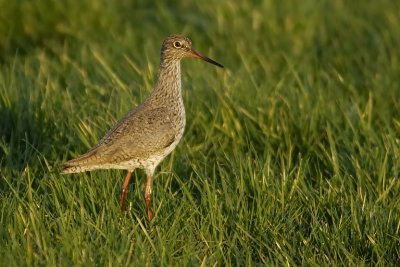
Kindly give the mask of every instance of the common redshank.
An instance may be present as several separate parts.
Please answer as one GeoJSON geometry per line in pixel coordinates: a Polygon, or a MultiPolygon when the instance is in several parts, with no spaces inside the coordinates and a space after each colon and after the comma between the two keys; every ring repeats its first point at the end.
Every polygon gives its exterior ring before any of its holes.
{"type": "Polygon", "coordinates": [[[144,169],[147,179],[144,189],[144,195],[148,219],[152,220],[151,200],[152,182],[155,169],[166,156],[173,151],[181,139],[185,128],[186,119],[181,90],[181,81],[180,60],[186,57],[198,58],[222,68],[222,65],[192,49],[192,43],[190,39],[177,35],[171,35],[164,40],[161,50],[161,59],[157,82],[153,90],[143,103],[129,112],[110,129],[97,145],[84,154],[63,164],[62,174],[75,173],[100,169],[126,169],[128,172],[122,187],[120,204],[122,214],[126,209],[125,203],[132,172],[137,168],[144,169]]]}

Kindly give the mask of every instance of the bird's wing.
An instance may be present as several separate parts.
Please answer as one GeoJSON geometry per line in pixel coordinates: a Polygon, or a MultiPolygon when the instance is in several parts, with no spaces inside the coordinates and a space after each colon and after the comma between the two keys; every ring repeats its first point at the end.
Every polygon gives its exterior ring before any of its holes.
{"type": "Polygon", "coordinates": [[[136,109],[127,114],[113,126],[101,140],[98,144],[86,153],[75,159],[68,162],[70,164],[81,162],[88,164],[116,163],[138,158],[146,158],[154,153],[167,147],[174,142],[176,134],[170,117],[166,108],[156,108],[154,109],[136,109]]]}

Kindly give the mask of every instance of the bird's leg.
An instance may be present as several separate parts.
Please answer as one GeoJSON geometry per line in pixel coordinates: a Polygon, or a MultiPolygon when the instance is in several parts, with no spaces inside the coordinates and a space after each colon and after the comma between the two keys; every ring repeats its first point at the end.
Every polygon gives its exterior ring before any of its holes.
{"type": "Polygon", "coordinates": [[[153,216],[151,209],[151,194],[152,180],[152,176],[148,175],[144,191],[144,196],[146,204],[148,218],[150,222],[152,220],[153,216]]]}
{"type": "Polygon", "coordinates": [[[128,188],[131,177],[132,172],[130,171],[128,171],[128,172],[123,185],[122,187],[121,196],[121,213],[124,213],[126,209],[126,203],[125,205],[126,199],[126,197],[128,192],[128,188]]]}

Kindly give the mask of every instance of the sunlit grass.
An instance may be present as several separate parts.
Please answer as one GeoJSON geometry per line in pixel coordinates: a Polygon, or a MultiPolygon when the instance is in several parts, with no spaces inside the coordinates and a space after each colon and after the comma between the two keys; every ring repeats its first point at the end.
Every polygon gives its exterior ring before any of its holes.
{"type": "Polygon", "coordinates": [[[400,55],[399,4],[395,1],[370,2],[361,4],[342,1],[267,1],[238,3],[230,1],[218,1],[205,5],[190,3],[131,1],[0,1],[0,63],[0,266],[46,265],[51,266],[124,266],[131,265],[182,266],[333,265],[358,266],[363,265],[396,266],[400,260],[400,201],[398,195],[400,187],[400,55]],[[185,136],[177,148],[157,169],[153,191],[154,223],[147,222],[142,192],[145,174],[139,170],[135,172],[128,197],[129,212],[122,218],[119,211],[119,195],[125,172],[108,170],[62,176],[57,169],[62,162],[84,152],[96,143],[118,118],[141,102],[151,90],[156,78],[161,42],[170,33],[182,33],[191,37],[196,49],[225,65],[224,71],[204,62],[186,59],[182,63],[183,93],[188,116],[185,136]]]}

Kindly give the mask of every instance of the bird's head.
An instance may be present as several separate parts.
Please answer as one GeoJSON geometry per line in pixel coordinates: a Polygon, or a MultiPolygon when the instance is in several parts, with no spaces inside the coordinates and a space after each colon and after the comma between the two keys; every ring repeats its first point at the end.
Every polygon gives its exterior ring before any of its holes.
{"type": "Polygon", "coordinates": [[[195,51],[192,47],[192,43],[190,39],[186,37],[177,35],[171,35],[164,40],[161,51],[161,56],[163,61],[168,61],[179,60],[186,57],[198,58],[222,68],[223,68],[223,65],[195,51]]]}

